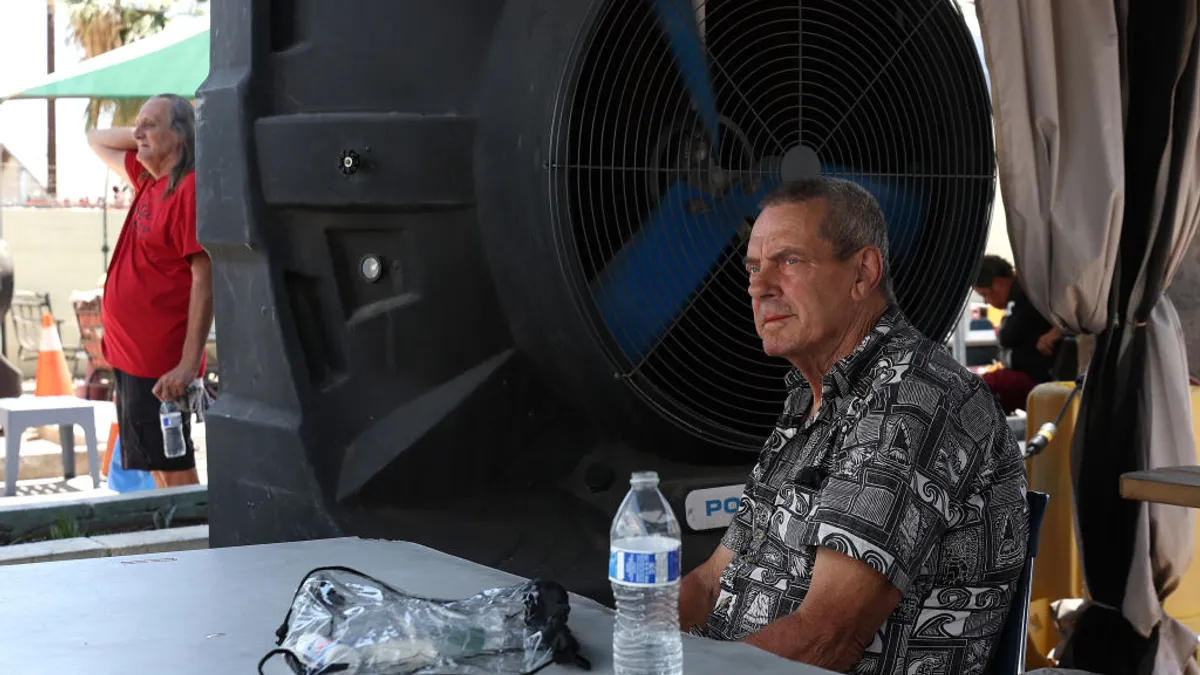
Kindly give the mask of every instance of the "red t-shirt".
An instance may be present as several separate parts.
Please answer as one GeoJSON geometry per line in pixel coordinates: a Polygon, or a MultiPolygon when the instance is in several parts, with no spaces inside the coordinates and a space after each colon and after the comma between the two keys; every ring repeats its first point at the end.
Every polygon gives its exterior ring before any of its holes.
{"type": "Polygon", "coordinates": [[[195,172],[186,175],[172,194],[163,198],[170,176],[154,179],[136,159],[136,153],[131,151],[125,156],[125,168],[135,187],[135,196],[114,250],[107,274],[102,302],[103,338],[102,345],[104,357],[114,368],[138,377],[158,378],[180,364],[186,334],[192,279],[190,261],[192,256],[206,252],[197,242],[195,172]]]}

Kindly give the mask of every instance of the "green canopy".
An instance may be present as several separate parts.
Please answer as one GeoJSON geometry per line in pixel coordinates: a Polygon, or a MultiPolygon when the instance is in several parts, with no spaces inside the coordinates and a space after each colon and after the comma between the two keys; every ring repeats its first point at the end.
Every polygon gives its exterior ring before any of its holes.
{"type": "Polygon", "coordinates": [[[99,98],[104,99],[145,98],[159,94],[170,93],[192,98],[209,73],[209,28],[203,27],[183,30],[171,30],[141,39],[128,45],[83,61],[74,67],[50,74],[15,93],[0,97],[0,100],[26,98],[99,98]]]}

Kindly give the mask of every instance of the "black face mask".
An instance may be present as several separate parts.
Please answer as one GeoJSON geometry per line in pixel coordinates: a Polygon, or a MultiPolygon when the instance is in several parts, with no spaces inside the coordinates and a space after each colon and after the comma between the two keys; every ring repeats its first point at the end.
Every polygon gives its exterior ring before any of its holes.
{"type": "Polygon", "coordinates": [[[437,600],[412,596],[359,572],[344,567],[325,567],[311,571],[300,584],[284,622],[277,632],[277,647],[259,662],[259,674],[271,657],[281,654],[295,675],[420,675],[424,674],[501,675],[525,675],[554,662],[590,668],[589,662],[579,654],[579,645],[566,626],[569,612],[568,593],[557,583],[537,580],[486,591],[462,600],[437,600]]]}

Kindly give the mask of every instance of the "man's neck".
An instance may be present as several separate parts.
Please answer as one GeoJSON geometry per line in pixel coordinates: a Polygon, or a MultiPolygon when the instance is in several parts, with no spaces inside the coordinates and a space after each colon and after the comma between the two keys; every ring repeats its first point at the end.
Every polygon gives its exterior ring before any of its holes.
{"type": "Polygon", "coordinates": [[[825,347],[811,350],[802,356],[790,359],[791,363],[807,381],[813,393],[813,399],[810,415],[816,415],[822,400],[822,384],[824,376],[829,373],[838,362],[850,355],[873,329],[887,309],[887,302],[882,300],[867,307],[852,320],[848,328],[835,340],[825,347]]]}
{"type": "Polygon", "coordinates": [[[178,162],[178,158],[174,158],[170,161],[155,165],[143,164],[149,174],[156,180],[169,174],[174,167],[178,162]]]}
{"type": "Polygon", "coordinates": [[[162,169],[160,165],[147,165],[143,165],[152,178],[156,180],[167,174],[169,172],[162,169]]]}
{"type": "Polygon", "coordinates": [[[1010,287],[1007,304],[1012,302],[1016,302],[1024,296],[1023,289],[1022,289],[1018,278],[1014,276],[1010,287]]]}

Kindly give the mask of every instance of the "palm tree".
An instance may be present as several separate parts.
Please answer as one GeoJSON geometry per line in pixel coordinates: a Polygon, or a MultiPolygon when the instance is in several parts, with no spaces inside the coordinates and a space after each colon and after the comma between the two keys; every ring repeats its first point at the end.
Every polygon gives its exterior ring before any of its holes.
{"type": "MultiPolygon", "coordinates": [[[[170,3],[166,0],[128,0],[127,4],[119,0],[64,0],[70,10],[70,42],[82,46],[85,59],[99,55],[160,31],[166,26],[170,3]]],[[[131,126],[144,100],[140,99],[94,99],[89,102],[85,116],[86,129],[95,129],[102,114],[112,112],[112,126],[131,126]]]]}

